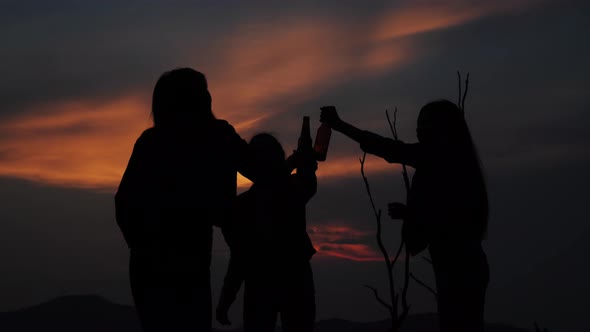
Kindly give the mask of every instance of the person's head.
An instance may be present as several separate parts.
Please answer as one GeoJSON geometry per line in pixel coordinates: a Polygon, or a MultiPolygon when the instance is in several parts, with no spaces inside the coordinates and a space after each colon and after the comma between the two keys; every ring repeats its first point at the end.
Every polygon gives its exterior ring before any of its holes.
{"type": "Polygon", "coordinates": [[[152,118],[155,127],[175,127],[189,124],[194,125],[214,119],[211,107],[211,96],[208,90],[208,85],[205,75],[191,68],[176,68],[162,74],[154,87],[152,101],[152,118]]]}
{"type": "Polygon", "coordinates": [[[459,173],[457,180],[466,186],[456,186],[460,188],[471,188],[469,194],[474,200],[472,206],[468,207],[473,211],[476,218],[481,222],[478,226],[482,237],[486,231],[489,211],[487,191],[482,166],[473,140],[462,110],[453,102],[443,99],[430,102],[423,106],[418,116],[417,131],[418,139],[421,144],[427,144],[431,146],[436,146],[436,150],[445,155],[446,162],[450,162],[459,173]]]}
{"type": "Polygon", "coordinates": [[[249,143],[249,148],[254,165],[254,182],[261,181],[277,178],[275,177],[288,174],[285,159],[285,153],[283,148],[279,141],[271,134],[267,133],[259,133],[252,137],[249,143]]]}
{"type": "Polygon", "coordinates": [[[443,99],[430,102],[423,106],[419,114],[417,124],[417,133],[418,139],[421,143],[432,144],[448,144],[459,143],[467,139],[467,128],[463,113],[455,103],[443,99]]]}

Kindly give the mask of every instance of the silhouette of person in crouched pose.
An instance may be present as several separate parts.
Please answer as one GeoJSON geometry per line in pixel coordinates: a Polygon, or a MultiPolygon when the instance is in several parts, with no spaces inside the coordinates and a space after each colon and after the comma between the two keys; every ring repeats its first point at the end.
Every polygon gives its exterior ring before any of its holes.
{"type": "Polygon", "coordinates": [[[282,145],[271,134],[264,133],[253,136],[249,144],[253,161],[253,185],[245,192],[238,196],[235,212],[237,217],[222,230],[231,251],[231,257],[217,309],[217,320],[223,324],[230,324],[228,312],[244,280],[244,332],[259,332],[274,331],[278,314],[280,315],[282,331],[289,332],[312,332],[315,319],[315,293],[310,260],[315,251],[306,230],[306,203],[316,194],[317,182],[315,173],[317,162],[301,153],[297,152],[286,160],[282,145]],[[296,166],[296,172],[291,174],[291,165],[296,166]]]}
{"type": "Polygon", "coordinates": [[[236,197],[237,171],[247,176],[247,142],[240,137],[229,123],[215,118],[211,108],[212,101],[204,74],[190,68],[179,68],[164,73],[158,80],[153,91],[152,109],[153,127],[145,130],[137,140],[115,196],[116,220],[130,251],[129,267],[131,292],[143,331],[210,331],[212,323],[212,305],[210,279],[210,269],[213,226],[222,224],[236,197]]]}
{"type": "Polygon", "coordinates": [[[417,122],[418,143],[408,144],[398,140],[389,139],[368,131],[363,131],[341,120],[333,106],[323,107],[320,120],[357,142],[365,152],[384,158],[388,162],[408,165],[415,169],[407,203],[389,203],[389,215],[394,219],[404,219],[402,235],[409,251],[414,255],[428,247],[432,260],[438,295],[438,309],[441,332],[483,332],[485,295],[489,279],[489,269],[486,256],[482,247],[482,241],[486,232],[488,217],[488,201],[485,183],[476,149],[462,111],[453,103],[447,100],[438,100],[426,104],[421,110],[417,122]]]}

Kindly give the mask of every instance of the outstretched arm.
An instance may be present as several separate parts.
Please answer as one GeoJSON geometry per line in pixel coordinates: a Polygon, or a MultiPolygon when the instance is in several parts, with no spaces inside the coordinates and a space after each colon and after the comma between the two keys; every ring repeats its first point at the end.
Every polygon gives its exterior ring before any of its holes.
{"type": "Polygon", "coordinates": [[[347,136],[357,142],[362,143],[365,139],[366,135],[364,131],[342,120],[337,113],[335,106],[325,106],[321,108],[320,121],[329,125],[333,129],[347,136]]]}
{"type": "Polygon", "coordinates": [[[391,163],[398,163],[408,165],[414,167],[418,164],[421,153],[419,144],[407,144],[401,141],[387,138],[366,130],[362,130],[342,120],[339,116],[334,106],[325,106],[321,108],[320,121],[326,123],[333,129],[343,134],[359,143],[362,150],[366,152],[380,157],[391,163]]]}

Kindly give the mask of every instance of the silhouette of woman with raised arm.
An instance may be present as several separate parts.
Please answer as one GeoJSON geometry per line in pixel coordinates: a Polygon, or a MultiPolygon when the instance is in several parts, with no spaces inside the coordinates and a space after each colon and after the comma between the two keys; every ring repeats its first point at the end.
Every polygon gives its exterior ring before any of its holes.
{"type": "Polygon", "coordinates": [[[331,106],[323,107],[320,120],[357,142],[365,152],[381,157],[391,163],[405,164],[415,169],[407,203],[389,203],[389,215],[394,219],[404,219],[402,235],[411,253],[415,255],[428,247],[432,260],[438,295],[438,311],[441,332],[483,332],[485,295],[489,279],[489,270],[486,256],[482,248],[482,241],[486,232],[488,217],[488,201],[485,183],[476,149],[462,111],[453,103],[447,100],[438,100],[426,104],[420,111],[417,126],[418,143],[408,144],[398,140],[389,139],[368,131],[361,130],[340,119],[335,108],[331,106]]]}
{"type": "Polygon", "coordinates": [[[153,127],[145,130],[137,140],[115,197],[116,220],[130,249],[130,281],[132,294],[143,331],[210,331],[212,322],[212,306],[210,282],[210,267],[213,226],[222,224],[236,197],[237,172],[246,170],[247,142],[239,137],[230,123],[215,118],[211,106],[212,102],[205,75],[190,68],[178,68],[164,73],[158,80],[153,91],[152,107],[153,127]]]}
{"type": "Polygon", "coordinates": [[[231,257],[217,309],[217,320],[223,324],[229,324],[228,312],[244,280],[244,332],[269,332],[274,331],[278,314],[280,315],[282,331],[289,332],[312,332],[315,319],[315,293],[310,260],[315,252],[306,230],[306,204],[315,195],[317,184],[315,172],[317,163],[313,157],[297,152],[286,160],[284,150],[274,136],[266,133],[254,135],[250,142],[251,154],[254,162],[253,185],[238,197],[236,212],[237,217],[223,228],[224,235],[231,251],[231,257]],[[292,165],[296,167],[297,172],[291,175],[292,165]]]}

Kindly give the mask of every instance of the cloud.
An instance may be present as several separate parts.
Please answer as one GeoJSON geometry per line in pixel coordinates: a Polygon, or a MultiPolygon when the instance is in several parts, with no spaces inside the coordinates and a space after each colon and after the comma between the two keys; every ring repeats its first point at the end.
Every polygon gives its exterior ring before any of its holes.
{"type": "Polygon", "coordinates": [[[344,225],[330,224],[328,225],[316,225],[309,227],[309,233],[313,244],[317,251],[316,256],[320,257],[324,256],[340,258],[357,261],[379,261],[383,259],[379,252],[369,245],[367,239],[373,232],[363,231],[344,225]]]}
{"type": "Polygon", "coordinates": [[[383,14],[376,29],[374,37],[377,41],[389,40],[456,26],[487,16],[494,15],[500,13],[511,13],[544,1],[540,0],[494,1],[468,1],[464,0],[438,1],[421,1],[407,1],[392,5],[390,9],[383,14]]]}

